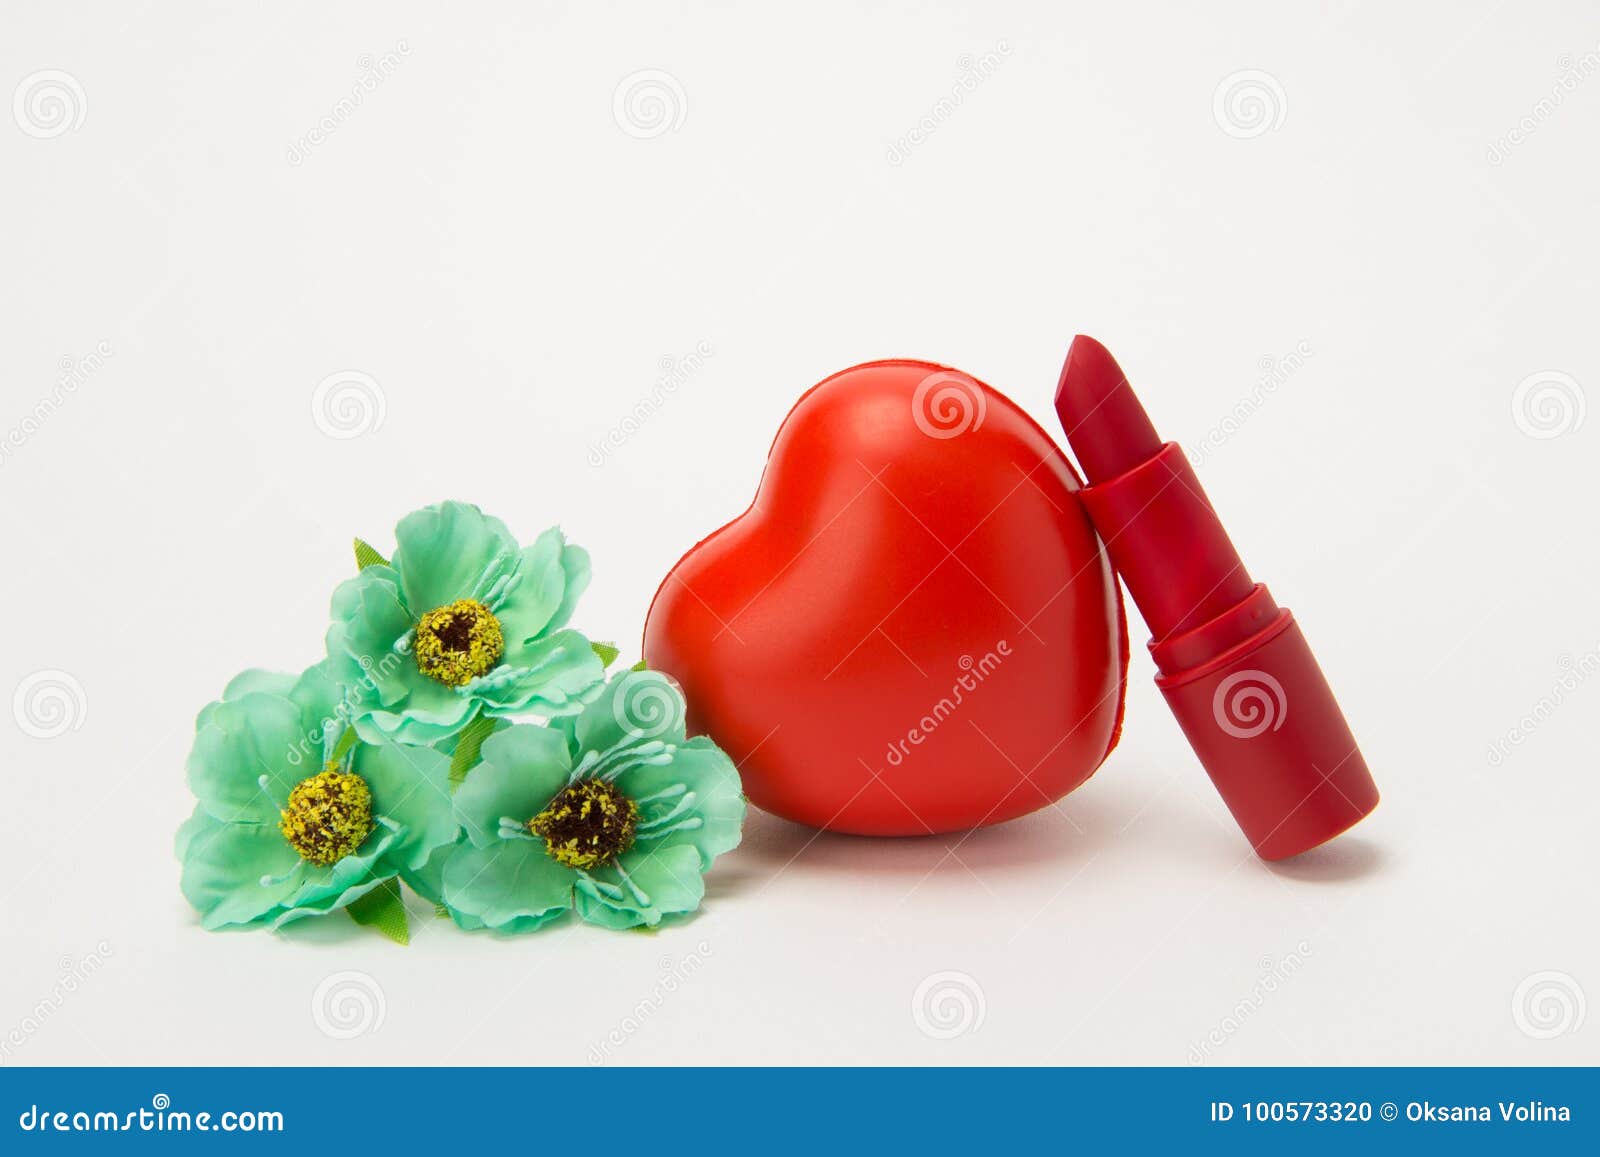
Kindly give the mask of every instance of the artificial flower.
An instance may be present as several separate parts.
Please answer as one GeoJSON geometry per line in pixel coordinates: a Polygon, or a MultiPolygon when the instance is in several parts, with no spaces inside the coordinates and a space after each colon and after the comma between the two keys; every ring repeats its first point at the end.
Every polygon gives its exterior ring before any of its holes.
{"type": "Polygon", "coordinates": [[[605,669],[586,637],[565,627],[591,574],[587,552],[566,543],[560,529],[548,529],[529,547],[521,549],[503,523],[470,504],[447,502],[411,513],[397,526],[393,560],[372,562],[335,591],[327,643],[329,659],[355,689],[352,719],[362,737],[431,745],[454,736],[480,713],[494,718],[531,711],[548,717],[578,712],[602,687],[605,669]]]}
{"type": "Polygon", "coordinates": [[[665,916],[695,911],[704,895],[703,875],[717,856],[738,845],[745,809],[738,773],[729,758],[707,738],[685,739],[683,698],[662,674],[646,671],[621,674],[575,718],[556,720],[549,728],[512,723],[483,740],[479,761],[454,794],[455,813],[466,837],[443,864],[443,902],[459,925],[515,932],[534,930],[572,909],[585,921],[613,928],[658,925],[665,916]]]}
{"type": "Polygon", "coordinates": [[[277,927],[294,919],[341,909],[403,872],[421,869],[436,849],[452,844],[459,833],[450,802],[449,757],[439,752],[386,742],[358,742],[344,720],[344,691],[321,664],[299,676],[247,670],[230,683],[221,699],[201,709],[187,776],[199,805],[177,833],[176,852],[182,864],[181,889],[208,929],[258,925],[277,927]]]}

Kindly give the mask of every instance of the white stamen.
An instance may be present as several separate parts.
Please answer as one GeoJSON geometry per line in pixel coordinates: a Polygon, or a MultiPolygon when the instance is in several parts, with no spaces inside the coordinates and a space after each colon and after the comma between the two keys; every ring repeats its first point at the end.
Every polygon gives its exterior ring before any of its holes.
{"type": "MultiPolygon", "coordinates": [[[[663,814],[639,825],[637,830],[641,833],[650,831],[676,819],[692,808],[697,800],[697,794],[692,791],[687,791],[672,808],[663,814]]],[[[667,830],[678,830],[675,828],[667,830]]]]}
{"type": "Polygon", "coordinates": [[[657,839],[678,830],[694,830],[703,826],[704,822],[703,817],[693,816],[684,819],[670,826],[659,828],[653,828],[648,831],[641,827],[638,832],[639,838],[657,839]]]}
{"type": "Polygon", "coordinates": [[[598,898],[602,896],[618,900],[622,895],[622,889],[605,881],[598,880],[586,872],[579,871],[579,886],[586,886],[586,890],[598,898]]]}
{"type": "Polygon", "coordinates": [[[636,884],[622,867],[618,863],[616,870],[619,876],[633,894],[637,903],[647,907],[651,904],[650,897],[636,884]]]}
{"type": "MultiPolygon", "coordinates": [[[[471,595],[475,600],[487,604],[490,596],[478,597],[477,593],[496,571],[507,563],[512,557],[511,552],[502,550],[492,558],[478,578],[470,587],[471,595]]],[[[495,582],[496,588],[507,575],[502,575],[495,582]]]]}
{"type": "Polygon", "coordinates": [[[503,839],[538,839],[529,830],[526,823],[509,816],[504,816],[499,818],[499,826],[498,835],[503,839]]]}

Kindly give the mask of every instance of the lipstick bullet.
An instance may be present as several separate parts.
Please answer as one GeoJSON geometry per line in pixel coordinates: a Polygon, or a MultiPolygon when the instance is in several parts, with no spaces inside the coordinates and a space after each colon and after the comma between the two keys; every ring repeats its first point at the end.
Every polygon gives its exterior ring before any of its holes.
{"type": "Polygon", "coordinates": [[[1372,812],[1379,799],[1372,777],[1329,686],[1291,612],[1278,606],[1265,586],[1251,579],[1180,446],[1162,440],[1116,361],[1098,341],[1078,334],[1069,349],[1056,392],[1055,407],[1088,483],[1078,494],[1151,634],[1149,648],[1158,670],[1156,682],[1198,757],[1258,855],[1269,861],[1291,857],[1335,837],[1372,812]]]}

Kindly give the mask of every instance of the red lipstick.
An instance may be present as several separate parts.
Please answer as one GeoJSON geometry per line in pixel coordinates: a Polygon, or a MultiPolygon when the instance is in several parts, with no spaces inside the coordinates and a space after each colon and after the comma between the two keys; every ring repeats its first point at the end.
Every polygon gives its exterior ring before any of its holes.
{"type": "Polygon", "coordinates": [[[1162,441],[1115,359],[1094,339],[1078,334],[1070,347],[1056,392],[1056,409],[1088,483],[1080,492],[1082,502],[1152,635],[1149,648],[1158,668],[1156,682],[1208,774],[1259,856],[1274,861],[1301,853],[1347,830],[1377,807],[1378,791],[1330,689],[1290,611],[1278,607],[1265,586],[1252,581],[1179,445],[1162,441]]]}

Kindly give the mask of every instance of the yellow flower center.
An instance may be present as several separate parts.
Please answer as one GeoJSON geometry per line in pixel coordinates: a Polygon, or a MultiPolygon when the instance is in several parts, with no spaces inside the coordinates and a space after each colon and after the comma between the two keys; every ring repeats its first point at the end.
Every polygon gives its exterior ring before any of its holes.
{"type": "Polygon", "coordinates": [[[528,821],[528,830],[546,840],[548,854],[559,863],[574,869],[588,869],[610,863],[634,844],[640,813],[638,806],[611,783],[601,779],[585,779],[569,785],[554,797],[541,812],[528,821]]]}
{"type": "Polygon", "coordinates": [[[371,791],[365,781],[358,775],[338,771],[331,762],[323,772],[299,782],[291,791],[286,808],[281,812],[280,831],[304,860],[316,866],[328,866],[357,850],[374,828],[371,791]]]}
{"type": "Polygon", "coordinates": [[[498,663],[504,652],[504,640],[499,622],[486,606],[474,599],[462,599],[445,606],[433,609],[422,615],[416,628],[414,650],[418,668],[426,675],[449,686],[460,686],[488,672],[498,663]]]}

